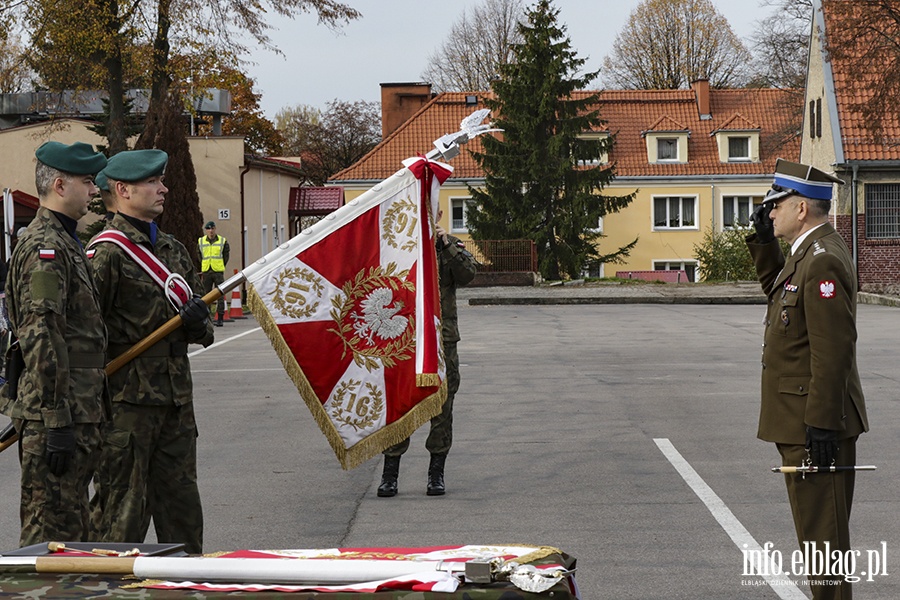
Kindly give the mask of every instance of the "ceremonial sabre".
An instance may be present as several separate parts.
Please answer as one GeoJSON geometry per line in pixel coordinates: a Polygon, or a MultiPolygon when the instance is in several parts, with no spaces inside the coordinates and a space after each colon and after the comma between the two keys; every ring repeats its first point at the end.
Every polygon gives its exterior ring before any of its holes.
{"type": "Polygon", "coordinates": [[[799,473],[803,474],[810,473],[829,473],[851,471],[869,471],[876,470],[876,466],[871,465],[827,466],[803,465],[799,466],[787,466],[773,467],[771,471],[775,473],[794,474],[799,473]]]}

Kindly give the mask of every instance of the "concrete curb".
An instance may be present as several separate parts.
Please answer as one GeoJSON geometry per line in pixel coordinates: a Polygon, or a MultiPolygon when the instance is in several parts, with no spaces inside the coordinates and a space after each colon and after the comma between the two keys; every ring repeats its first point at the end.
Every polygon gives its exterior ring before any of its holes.
{"type": "Polygon", "coordinates": [[[885,296],[871,293],[861,292],[858,295],[858,303],[863,304],[878,305],[896,307],[900,307],[900,298],[891,296],[885,296]]]}
{"type": "Polygon", "coordinates": [[[613,304],[676,304],[685,305],[689,304],[700,305],[704,304],[713,305],[759,305],[767,303],[765,297],[712,297],[670,296],[646,297],[533,297],[523,296],[521,297],[473,297],[468,300],[469,305],[474,306],[497,305],[580,305],[613,304]]]}

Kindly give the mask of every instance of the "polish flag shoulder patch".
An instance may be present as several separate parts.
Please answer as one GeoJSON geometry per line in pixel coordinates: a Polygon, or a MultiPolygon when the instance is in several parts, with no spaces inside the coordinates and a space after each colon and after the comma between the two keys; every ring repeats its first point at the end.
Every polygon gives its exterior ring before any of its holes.
{"type": "Polygon", "coordinates": [[[823,298],[828,299],[835,297],[835,282],[831,280],[824,280],[819,283],[820,296],[823,298]]]}
{"type": "Polygon", "coordinates": [[[56,256],[55,249],[45,249],[41,248],[43,249],[39,249],[39,258],[43,260],[54,260],[56,256]]]}
{"type": "Polygon", "coordinates": [[[86,251],[86,255],[89,259],[93,258],[96,252],[96,248],[91,248],[86,251]]]}

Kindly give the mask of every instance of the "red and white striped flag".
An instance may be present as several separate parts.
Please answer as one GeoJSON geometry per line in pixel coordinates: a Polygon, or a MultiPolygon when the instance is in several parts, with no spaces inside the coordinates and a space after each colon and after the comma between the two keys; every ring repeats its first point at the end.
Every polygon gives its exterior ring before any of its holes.
{"type": "Polygon", "coordinates": [[[243,271],[250,286],[247,303],[270,339],[289,374],[344,468],[352,468],[405,438],[438,413],[447,395],[440,341],[440,309],[434,240],[434,218],[437,213],[438,188],[451,173],[451,167],[422,158],[404,160],[405,168],[286,243],[275,258],[272,252],[243,271]]]}

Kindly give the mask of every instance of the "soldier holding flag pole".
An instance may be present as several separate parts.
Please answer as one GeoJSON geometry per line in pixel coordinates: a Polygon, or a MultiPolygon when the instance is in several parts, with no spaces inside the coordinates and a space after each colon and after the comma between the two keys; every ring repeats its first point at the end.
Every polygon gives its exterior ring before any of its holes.
{"type": "Polygon", "coordinates": [[[98,471],[99,491],[92,501],[96,506],[92,525],[94,541],[121,542],[143,542],[152,516],[159,543],[184,543],[188,553],[202,553],[203,520],[196,468],[196,446],[197,428],[194,417],[191,374],[187,351],[189,343],[212,344],[213,332],[206,302],[191,291],[199,288],[188,250],[172,236],[158,230],[154,221],[163,211],[167,189],[162,181],[169,155],[159,150],[124,151],[112,157],[104,171],[118,208],[107,229],[94,238],[89,248],[103,314],[111,335],[110,356],[118,356],[177,314],[183,323],[110,378],[113,417],[111,425],[104,430],[104,447],[98,471]]]}

